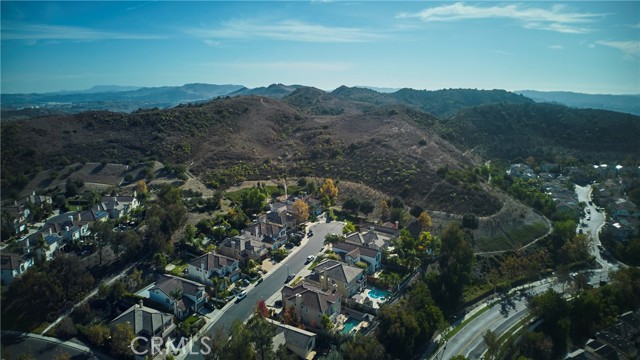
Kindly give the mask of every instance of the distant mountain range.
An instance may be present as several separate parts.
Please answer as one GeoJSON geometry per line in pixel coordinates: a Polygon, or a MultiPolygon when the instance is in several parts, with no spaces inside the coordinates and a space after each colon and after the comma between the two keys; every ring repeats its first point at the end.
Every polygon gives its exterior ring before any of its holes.
{"type": "Polygon", "coordinates": [[[581,93],[557,91],[551,92],[546,92],[531,90],[520,90],[514,92],[523,95],[537,102],[557,103],[572,107],[581,108],[589,108],[607,110],[629,113],[636,115],[640,115],[640,94],[628,95],[585,94],[581,93]]]}
{"type": "Polygon", "coordinates": [[[382,88],[364,86],[352,87],[342,86],[330,92],[302,85],[272,84],[266,87],[248,88],[244,86],[229,84],[223,85],[196,83],[180,86],[142,87],[107,85],[99,85],[85,90],[69,91],[65,90],[51,93],[9,94],[2,94],[2,121],[20,120],[34,117],[59,114],[70,114],[93,110],[104,110],[122,112],[131,112],[139,109],[160,108],[170,108],[182,104],[206,101],[223,96],[240,96],[255,95],[281,99],[295,93],[297,96],[287,101],[305,102],[307,97],[328,96],[307,111],[321,115],[336,114],[356,109],[360,111],[383,105],[405,105],[442,118],[453,116],[462,109],[483,104],[502,103],[522,103],[539,102],[563,104],[572,107],[602,109],[640,115],[640,95],[595,95],[565,92],[542,92],[530,90],[511,92],[500,90],[447,89],[439,90],[426,90],[382,88]],[[313,89],[301,93],[305,89],[313,89]]]}
{"type": "MultiPolygon", "coordinates": [[[[66,91],[38,94],[1,94],[3,115],[20,115],[19,110],[27,109],[31,111],[35,108],[50,113],[76,113],[89,110],[103,110],[129,112],[142,108],[166,108],[175,106],[181,103],[187,103],[208,100],[231,93],[244,87],[240,85],[220,85],[195,83],[181,86],[147,87],[96,86],[86,90],[76,91],[66,91]]],[[[5,116],[3,116],[3,120],[7,120],[5,116]]]]}

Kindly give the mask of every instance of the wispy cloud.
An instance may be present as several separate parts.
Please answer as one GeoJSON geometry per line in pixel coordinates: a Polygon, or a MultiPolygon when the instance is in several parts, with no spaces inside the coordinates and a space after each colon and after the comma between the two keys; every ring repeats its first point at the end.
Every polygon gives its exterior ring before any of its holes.
{"type": "Polygon", "coordinates": [[[162,35],[156,35],[129,33],[105,31],[84,27],[38,24],[27,24],[3,23],[1,34],[3,40],[25,40],[29,41],[52,40],[70,40],[83,41],[106,40],[146,40],[167,38],[162,35]]]}
{"type": "Polygon", "coordinates": [[[215,67],[229,67],[239,69],[251,69],[274,70],[301,71],[333,72],[342,72],[350,70],[356,66],[352,63],[346,62],[310,62],[288,61],[284,61],[280,62],[244,62],[222,63],[216,63],[215,67]]]}
{"type": "Polygon", "coordinates": [[[300,21],[290,20],[267,24],[243,20],[234,20],[223,23],[223,26],[216,28],[188,28],[183,31],[190,35],[202,38],[211,39],[268,39],[286,41],[306,42],[329,43],[343,43],[366,42],[381,38],[382,35],[369,30],[347,27],[330,27],[322,25],[305,23],[300,21]]]}
{"type": "Polygon", "coordinates": [[[426,22],[442,22],[472,19],[504,18],[520,21],[525,28],[552,31],[566,33],[582,33],[591,32],[590,28],[578,25],[592,22],[606,14],[567,12],[564,5],[554,5],[549,9],[528,7],[518,4],[499,5],[487,7],[466,4],[460,2],[426,9],[416,13],[402,13],[396,16],[400,18],[417,18],[426,22]]]}
{"type": "Polygon", "coordinates": [[[508,55],[510,56],[514,54],[512,53],[507,51],[501,50],[493,50],[493,52],[499,54],[504,55],[508,55]]]}
{"type": "Polygon", "coordinates": [[[628,26],[628,27],[636,29],[640,29],[640,22],[635,24],[629,25],[628,26]]]}
{"type": "Polygon", "coordinates": [[[636,57],[640,57],[640,41],[610,41],[603,40],[599,41],[596,41],[597,44],[613,48],[622,51],[628,59],[636,57]]]}
{"type": "Polygon", "coordinates": [[[558,50],[563,50],[565,49],[563,45],[559,44],[555,44],[555,45],[548,46],[549,49],[558,50]]]}

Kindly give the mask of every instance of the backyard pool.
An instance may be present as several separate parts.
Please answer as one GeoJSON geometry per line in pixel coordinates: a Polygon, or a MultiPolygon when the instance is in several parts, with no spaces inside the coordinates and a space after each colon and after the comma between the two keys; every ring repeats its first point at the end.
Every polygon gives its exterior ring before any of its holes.
{"type": "Polygon", "coordinates": [[[342,329],[342,333],[347,334],[349,334],[353,328],[359,324],[361,322],[360,321],[353,318],[349,317],[345,323],[344,324],[344,328],[342,329]]]}
{"type": "Polygon", "coordinates": [[[377,289],[373,288],[374,289],[369,290],[368,295],[370,298],[375,299],[381,301],[385,301],[387,297],[388,299],[389,292],[387,291],[377,289]]]}

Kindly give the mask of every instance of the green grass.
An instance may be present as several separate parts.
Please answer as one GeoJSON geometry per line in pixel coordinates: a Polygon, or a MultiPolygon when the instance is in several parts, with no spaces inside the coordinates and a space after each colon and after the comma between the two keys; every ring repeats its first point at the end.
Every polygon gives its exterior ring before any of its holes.
{"type": "Polygon", "coordinates": [[[182,272],[188,267],[188,264],[186,263],[181,259],[173,263],[176,267],[171,270],[170,273],[176,276],[182,276],[182,272]]]}
{"type": "Polygon", "coordinates": [[[184,320],[184,324],[188,326],[190,326],[198,322],[199,320],[200,319],[196,316],[192,314],[188,318],[184,320]]]}
{"type": "Polygon", "coordinates": [[[544,235],[548,230],[547,224],[544,222],[538,222],[531,225],[527,225],[522,227],[510,229],[509,231],[490,238],[488,237],[482,237],[477,240],[477,249],[482,252],[506,250],[510,250],[519,248],[544,235]]]}
{"type": "Polygon", "coordinates": [[[294,286],[302,280],[302,277],[301,276],[297,276],[295,280],[291,282],[291,286],[294,286]]]}

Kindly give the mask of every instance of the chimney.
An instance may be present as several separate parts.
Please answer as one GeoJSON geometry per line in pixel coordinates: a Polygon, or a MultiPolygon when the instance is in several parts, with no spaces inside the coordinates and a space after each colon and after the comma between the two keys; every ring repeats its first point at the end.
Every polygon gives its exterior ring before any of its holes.
{"type": "Polygon", "coordinates": [[[76,221],[81,221],[81,213],[79,212],[77,212],[75,217],[76,219],[76,221]]]}
{"type": "Polygon", "coordinates": [[[137,198],[137,192],[138,191],[134,190],[133,197],[136,198],[137,198]]]}
{"type": "Polygon", "coordinates": [[[32,196],[35,196],[36,194],[35,190],[33,191],[32,192],[32,196]]]}
{"type": "Polygon", "coordinates": [[[52,228],[53,227],[48,227],[49,233],[50,234],[52,234],[53,233],[52,228]]]}
{"type": "Polygon", "coordinates": [[[202,260],[200,266],[201,264],[201,270],[202,270],[201,274],[202,283],[206,283],[205,280],[205,273],[204,260],[202,260]]]}
{"type": "Polygon", "coordinates": [[[323,291],[327,291],[328,289],[328,280],[326,274],[326,267],[324,267],[322,272],[320,281],[321,283],[322,289],[323,291]]]}
{"type": "Polygon", "coordinates": [[[369,228],[369,232],[372,233],[374,232],[374,227],[372,226],[370,227],[369,228]]]}
{"type": "Polygon", "coordinates": [[[298,293],[298,294],[294,295],[296,296],[295,303],[296,308],[299,313],[301,309],[302,299],[302,295],[298,293]]]}
{"type": "Polygon", "coordinates": [[[113,197],[112,200],[113,202],[117,204],[117,197],[113,197]]]}
{"type": "Polygon", "coordinates": [[[71,214],[69,217],[68,215],[68,221],[73,222],[74,218],[71,214]]]}
{"type": "Polygon", "coordinates": [[[143,301],[141,298],[139,301],[139,308],[141,308],[145,305],[143,305],[143,301]]]}
{"type": "Polygon", "coordinates": [[[65,231],[68,232],[69,232],[69,228],[70,230],[69,226],[65,226],[65,231]]]}

